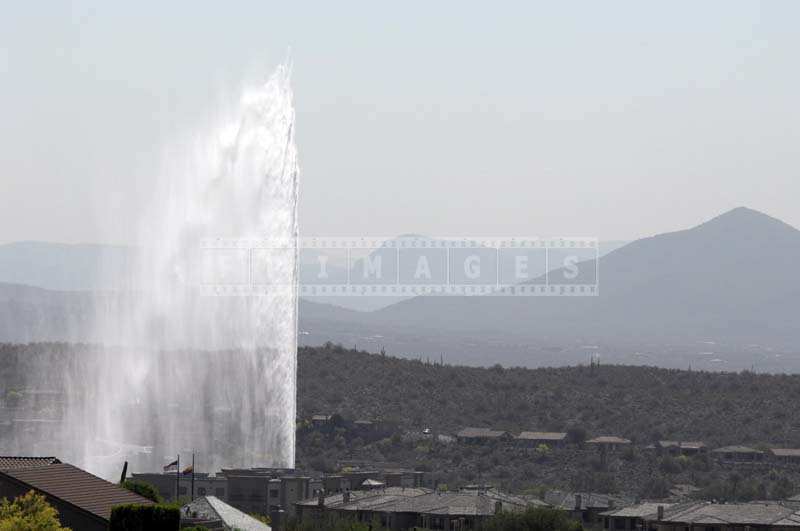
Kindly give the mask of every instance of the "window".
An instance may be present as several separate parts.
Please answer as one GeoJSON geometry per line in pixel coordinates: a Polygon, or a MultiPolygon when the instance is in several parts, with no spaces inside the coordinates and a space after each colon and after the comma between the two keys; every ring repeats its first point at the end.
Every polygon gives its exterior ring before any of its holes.
{"type": "Polygon", "coordinates": [[[279,497],[279,490],[275,489],[271,489],[269,492],[269,496],[272,498],[276,498],[279,497]]]}
{"type": "Polygon", "coordinates": [[[203,496],[207,495],[206,494],[206,489],[203,487],[198,487],[198,495],[203,496]]]}

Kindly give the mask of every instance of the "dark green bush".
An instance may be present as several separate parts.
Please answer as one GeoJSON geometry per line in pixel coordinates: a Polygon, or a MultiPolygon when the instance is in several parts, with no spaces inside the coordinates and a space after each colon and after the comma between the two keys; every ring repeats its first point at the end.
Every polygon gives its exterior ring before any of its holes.
{"type": "Polygon", "coordinates": [[[117,506],[112,509],[109,527],[110,531],[178,531],[180,524],[180,510],[176,507],[161,505],[126,504],[117,506]]]}

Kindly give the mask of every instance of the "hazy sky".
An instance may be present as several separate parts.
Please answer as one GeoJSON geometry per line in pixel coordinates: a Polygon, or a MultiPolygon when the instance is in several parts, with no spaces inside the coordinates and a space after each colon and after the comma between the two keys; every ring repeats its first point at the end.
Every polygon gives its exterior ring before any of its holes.
{"type": "Polygon", "coordinates": [[[799,1],[719,1],[651,2],[261,2],[10,2],[3,7],[0,29],[0,242],[31,239],[71,242],[130,242],[164,152],[236,92],[244,80],[264,79],[292,47],[302,179],[301,224],[303,234],[336,235],[423,233],[433,235],[583,235],[622,240],[690,226],[732,207],[746,204],[800,227],[800,136],[799,1]]]}

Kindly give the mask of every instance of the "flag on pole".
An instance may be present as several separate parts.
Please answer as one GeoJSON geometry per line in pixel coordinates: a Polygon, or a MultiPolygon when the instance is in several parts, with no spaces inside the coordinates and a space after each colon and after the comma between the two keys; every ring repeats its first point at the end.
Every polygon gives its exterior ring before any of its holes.
{"type": "Polygon", "coordinates": [[[193,472],[193,465],[188,465],[182,472],[182,474],[188,474],[193,472]]]}
{"type": "Polygon", "coordinates": [[[175,471],[179,470],[178,469],[178,461],[176,460],[168,464],[163,467],[164,472],[175,471]]]}

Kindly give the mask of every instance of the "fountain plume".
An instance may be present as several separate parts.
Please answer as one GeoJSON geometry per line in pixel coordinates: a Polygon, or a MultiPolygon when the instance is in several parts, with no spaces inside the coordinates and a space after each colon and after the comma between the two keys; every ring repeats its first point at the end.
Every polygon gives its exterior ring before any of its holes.
{"type": "Polygon", "coordinates": [[[298,166],[294,135],[294,114],[289,65],[281,65],[265,84],[244,91],[233,112],[207,135],[197,135],[190,143],[171,149],[150,207],[143,215],[135,295],[123,301],[116,299],[96,314],[96,340],[119,347],[106,350],[93,365],[80,367],[87,374],[67,376],[70,401],[67,418],[69,449],[87,468],[108,478],[119,474],[118,465],[126,458],[135,470],[157,470],[166,455],[190,451],[197,452],[198,469],[215,470],[221,467],[294,466],[297,311],[297,232],[298,166]],[[281,281],[258,293],[234,296],[208,296],[208,283],[242,281],[244,256],[250,261],[249,274],[263,270],[281,281]],[[290,243],[279,252],[253,251],[243,248],[212,253],[201,242],[216,239],[245,241],[270,238],[290,243]]]}

